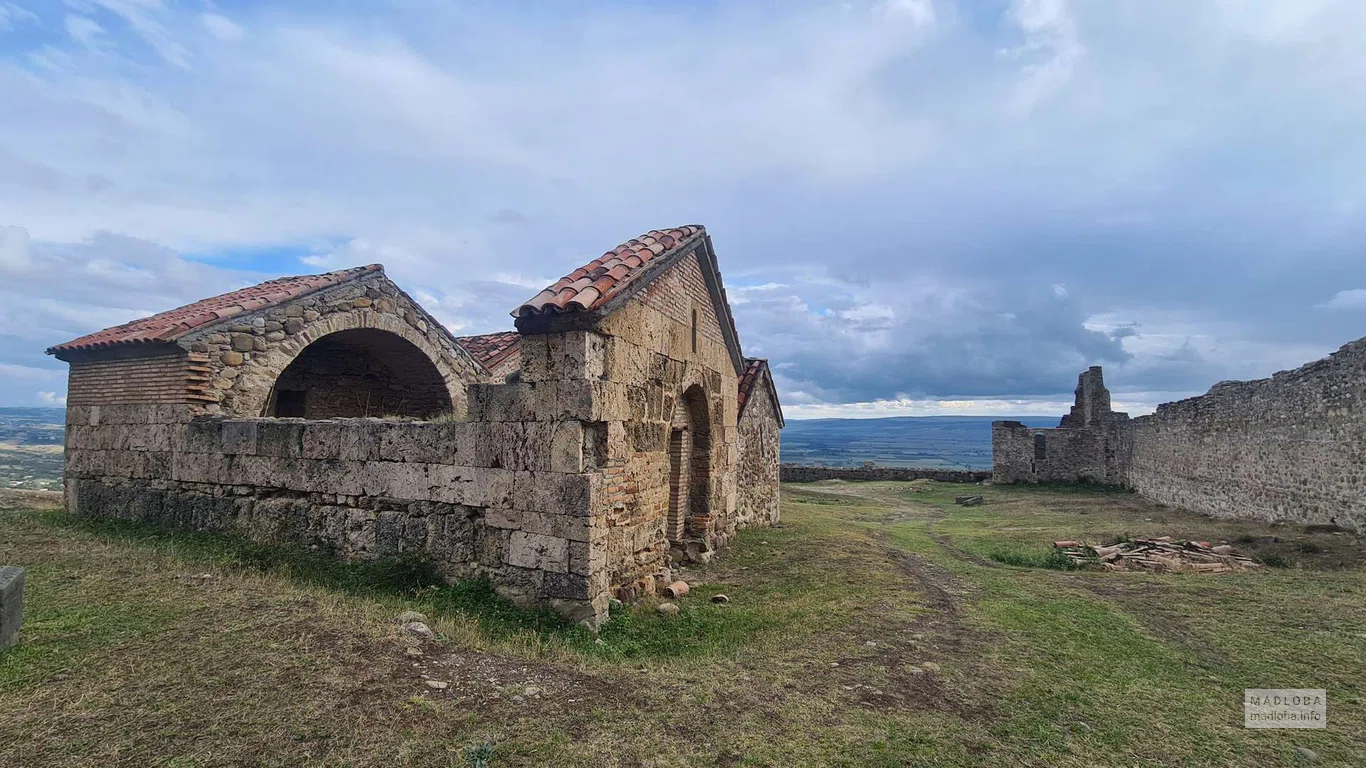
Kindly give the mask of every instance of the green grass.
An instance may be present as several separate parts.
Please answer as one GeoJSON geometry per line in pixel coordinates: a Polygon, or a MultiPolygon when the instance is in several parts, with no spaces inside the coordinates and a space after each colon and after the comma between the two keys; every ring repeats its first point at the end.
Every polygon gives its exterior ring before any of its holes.
{"type": "Polygon", "coordinates": [[[225,533],[170,530],[152,525],[123,520],[76,517],[54,509],[39,513],[36,519],[48,526],[85,533],[105,540],[124,542],[179,559],[187,563],[226,569],[247,569],[288,579],[294,583],[317,586],[357,596],[401,598],[418,609],[438,615],[460,614],[473,618],[489,636],[499,637],[518,632],[570,634],[573,628],[552,610],[520,608],[497,594],[488,579],[469,579],[447,584],[429,560],[416,556],[388,556],[369,561],[346,563],[328,553],[292,543],[264,543],[225,533]]]}
{"type": "Polygon", "coordinates": [[[994,561],[1013,566],[1021,567],[1044,568],[1056,570],[1075,570],[1076,564],[1062,552],[1055,549],[1041,551],[1003,548],[990,552],[989,557],[994,561]]]}
{"type": "Polygon", "coordinates": [[[918,494],[897,483],[817,483],[786,489],[781,527],[743,531],[711,564],[681,572],[693,585],[676,618],[658,616],[651,601],[617,608],[599,636],[500,600],[486,581],[440,584],[428,565],[411,559],[345,564],[306,549],[40,513],[0,513],[0,560],[30,568],[24,643],[0,659],[0,765],[538,765],[1129,766],[1302,765],[1294,747],[1314,749],[1321,765],[1366,765],[1366,573],[1356,537],[1201,518],[1102,489],[1006,488],[934,484],[918,494]],[[1232,541],[1261,557],[1293,557],[1293,567],[1212,576],[1069,571],[1053,558],[1052,540],[1158,536],[1232,541]],[[1241,727],[1242,689],[1250,687],[1327,688],[1330,727],[1322,731],[1248,731],[1241,727]],[[441,636],[412,658],[394,616],[406,608],[426,613],[441,636]],[[981,507],[958,507],[953,495],[984,493],[981,507]],[[444,691],[427,688],[419,674],[451,683],[444,691]]]}

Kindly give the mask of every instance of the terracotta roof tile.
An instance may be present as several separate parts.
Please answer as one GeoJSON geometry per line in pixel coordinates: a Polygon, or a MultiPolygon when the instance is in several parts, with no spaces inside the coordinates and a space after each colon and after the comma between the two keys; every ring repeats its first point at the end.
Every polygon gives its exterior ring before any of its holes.
{"type": "Polygon", "coordinates": [[[739,379],[739,388],[738,401],[739,409],[741,413],[755,385],[759,380],[766,363],[766,359],[744,358],[745,367],[743,372],[739,379]]]}
{"type": "Polygon", "coordinates": [[[477,361],[486,368],[491,369],[519,350],[521,336],[517,331],[471,336],[457,337],[455,341],[477,361]]]}
{"type": "Polygon", "coordinates": [[[596,310],[608,302],[644,271],[644,267],[693,237],[704,232],[704,228],[696,224],[665,230],[654,230],[621,245],[562,278],[516,309],[513,314],[522,317],[548,313],[596,310]]]}
{"type": "Polygon", "coordinates": [[[321,274],[278,278],[96,332],[48,349],[48,354],[159,342],[172,342],[193,330],[243,313],[278,304],[374,272],[384,272],[381,264],[365,266],[321,274]]]}

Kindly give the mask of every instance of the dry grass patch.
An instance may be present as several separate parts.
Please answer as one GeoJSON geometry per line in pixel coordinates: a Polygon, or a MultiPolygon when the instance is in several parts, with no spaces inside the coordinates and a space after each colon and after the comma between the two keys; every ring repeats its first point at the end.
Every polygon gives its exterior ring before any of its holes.
{"type": "Polygon", "coordinates": [[[899,483],[786,486],[783,526],[745,531],[708,566],[684,570],[694,587],[674,619],[657,616],[649,603],[619,610],[599,637],[499,602],[476,583],[434,588],[415,565],[351,566],[233,539],[75,521],[55,513],[0,512],[0,560],[30,567],[25,644],[0,658],[0,765],[760,766],[1195,765],[1294,764],[1296,745],[1315,749],[1323,766],[1364,764],[1366,721],[1359,670],[1366,667],[1366,577],[1349,557],[1327,571],[1300,567],[1216,576],[1082,573],[1003,565],[992,552],[1028,551],[1057,539],[1122,533],[1217,538],[1262,531],[1158,509],[1127,495],[989,488],[984,507],[954,507],[952,485],[911,494],[899,483]],[[1330,729],[1320,732],[1252,732],[1241,729],[1242,687],[1326,687],[1330,698],[1330,729]],[[425,612],[441,638],[418,644],[392,620],[405,608],[425,612]]]}

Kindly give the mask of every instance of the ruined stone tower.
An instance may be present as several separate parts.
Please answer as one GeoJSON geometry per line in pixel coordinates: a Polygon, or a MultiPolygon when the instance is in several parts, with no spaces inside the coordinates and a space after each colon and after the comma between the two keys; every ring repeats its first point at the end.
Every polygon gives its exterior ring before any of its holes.
{"type": "Polygon", "coordinates": [[[1060,428],[1083,428],[1105,423],[1112,413],[1110,394],[1104,385],[1101,366],[1091,366],[1088,370],[1080,374],[1075,392],[1075,401],[1070,413],[1063,416],[1060,424],[1060,428]]]}

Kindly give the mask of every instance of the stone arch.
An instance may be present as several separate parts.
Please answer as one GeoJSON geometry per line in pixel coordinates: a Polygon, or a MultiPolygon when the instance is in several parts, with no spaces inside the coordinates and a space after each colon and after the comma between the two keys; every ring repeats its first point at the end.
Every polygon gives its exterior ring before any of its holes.
{"type": "Polygon", "coordinates": [[[371,340],[384,339],[405,349],[404,359],[411,365],[420,359],[426,362],[420,375],[424,381],[431,382],[433,369],[446,390],[445,407],[462,416],[466,405],[465,382],[443,358],[439,350],[430,343],[428,337],[397,316],[359,308],[350,312],[335,313],[311,322],[295,335],[254,354],[250,364],[250,374],[240,377],[235,390],[230,413],[241,416],[256,416],[273,414],[277,403],[276,385],[285,371],[315,343],[334,334],[363,330],[376,334],[371,340]]]}
{"type": "Polygon", "coordinates": [[[709,400],[702,386],[695,384],[686,389],[675,399],[670,431],[669,450],[669,504],[666,525],[667,539],[675,543],[704,536],[711,518],[712,434],[709,400]]]}
{"type": "Polygon", "coordinates": [[[362,328],[339,331],[329,334],[308,345],[286,366],[274,383],[261,415],[315,419],[382,416],[425,418],[452,411],[452,402],[440,371],[414,344],[393,333],[376,329],[362,328]]]}

